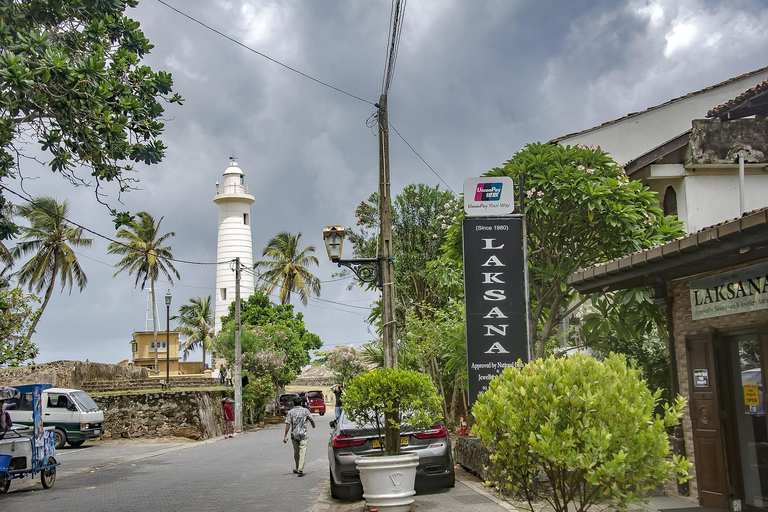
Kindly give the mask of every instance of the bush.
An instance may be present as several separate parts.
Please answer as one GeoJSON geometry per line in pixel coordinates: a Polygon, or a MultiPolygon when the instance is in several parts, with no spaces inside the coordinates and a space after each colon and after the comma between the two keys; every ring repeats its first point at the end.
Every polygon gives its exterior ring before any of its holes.
{"type": "Polygon", "coordinates": [[[627,364],[625,356],[613,354],[601,362],[580,353],[566,358],[539,359],[521,368],[506,368],[498,378],[491,381],[488,391],[480,394],[473,408],[476,424],[472,430],[491,451],[491,470],[500,489],[517,491],[531,504],[534,498],[534,480],[537,470],[544,474],[546,482],[538,485],[538,496],[548,502],[557,512],[569,510],[569,503],[581,512],[598,503],[613,500],[620,506],[642,500],[644,493],[676,474],[681,481],[687,481],[690,462],[682,456],[671,456],[665,427],[677,424],[682,416],[684,401],[680,396],[674,405],[666,408],[663,418],[653,413],[661,392],[651,393],[637,369],[627,364]]]}
{"type": "Polygon", "coordinates": [[[397,455],[400,451],[400,430],[405,425],[418,429],[427,429],[441,419],[441,403],[436,389],[429,376],[412,370],[398,369],[384,369],[380,368],[353,378],[344,390],[343,408],[347,417],[358,424],[375,426],[380,436],[386,428],[383,446],[388,455],[397,455]]]}
{"type": "Polygon", "coordinates": [[[258,377],[250,376],[248,385],[244,386],[242,389],[243,409],[244,421],[251,424],[256,423],[260,420],[265,407],[274,397],[275,389],[269,377],[265,376],[258,377]]]}

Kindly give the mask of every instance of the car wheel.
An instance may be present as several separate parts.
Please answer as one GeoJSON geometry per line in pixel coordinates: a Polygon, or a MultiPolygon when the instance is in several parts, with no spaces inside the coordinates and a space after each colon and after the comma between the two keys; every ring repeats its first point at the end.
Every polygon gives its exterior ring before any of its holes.
{"type": "Polygon", "coordinates": [[[455,487],[456,479],[455,473],[455,469],[452,469],[449,475],[446,487],[452,488],[455,487]]]}
{"type": "Polygon", "coordinates": [[[76,448],[81,446],[85,441],[86,440],[81,440],[77,441],[68,441],[68,444],[72,447],[76,448]]]}
{"type": "Polygon", "coordinates": [[[67,439],[65,431],[59,428],[55,428],[55,449],[62,449],[67,441],[67,439]]]}
{"type": "Polygon", "coordinates": [[[320,416],[324,416],[325,412],[320,412],[320,414],[319,412],[320,416]]]}
{"type": "Polygon", "coordinates": [[[332,473],[331,473],[329,469],[330,484],[331,496],[335,499],[342,499],[342,497],[339,493],[339,490],[337,485],[335,484],[332,473]]]}

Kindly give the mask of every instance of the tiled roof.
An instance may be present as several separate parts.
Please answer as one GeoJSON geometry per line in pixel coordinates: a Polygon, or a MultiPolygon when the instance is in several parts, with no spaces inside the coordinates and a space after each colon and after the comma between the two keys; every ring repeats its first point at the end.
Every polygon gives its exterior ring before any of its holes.
{"type": "Polygon", "coordinates": [[[768,93],[768,80],[767,80],[749,89],[735,98],[708,111],[706,115],[707,118],[712,118],[721,116],[739,107],[743,106],[751,99],[768,93]]]}
{"type": "Polygon", "coordinates": [[[661,104],[651,107],[639,112],[634,112],[620,118],[608,121],[600,125],[577,132],[570,133],[556,138],[549,141],[550,144],[555,144],[562,140],[607,126],[611,125],[630,118],[635,117],[640,115],[698,95],[715,89],[750,76],[768,71],[768,66],[746,73],[745,73],[708,87],[673,99],[661,104]]]}
{"type": "Polygon", "coordinates": [[[632,253],[576,271],[568,279],[568,283],[578,288],[585,285],[589,282],[599,283],[601,279],[614,275],[636,271],[649,272],[653,266],[663,261],[668,261],[682,255],[691,253],[717,242],[730,238],[739,233],[768,228],[768,206],[743,213],[740,217],[731,219],[703,228],[696,232],[684,235],[674,240],[646,249],[632,253]]]}

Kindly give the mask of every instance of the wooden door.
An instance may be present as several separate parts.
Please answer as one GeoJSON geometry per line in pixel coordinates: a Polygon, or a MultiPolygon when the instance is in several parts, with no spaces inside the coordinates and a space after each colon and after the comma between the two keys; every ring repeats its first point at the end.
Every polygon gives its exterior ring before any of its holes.
{"type": "Polygon", "coordinates": [[[688,371],[690,398],[690,411],[692,422],[695,466],[700,505],[711,508],[728,509],[728,500],[724,453],[719,410],[716,368],[712,335],[686,336],[688,371]]]}

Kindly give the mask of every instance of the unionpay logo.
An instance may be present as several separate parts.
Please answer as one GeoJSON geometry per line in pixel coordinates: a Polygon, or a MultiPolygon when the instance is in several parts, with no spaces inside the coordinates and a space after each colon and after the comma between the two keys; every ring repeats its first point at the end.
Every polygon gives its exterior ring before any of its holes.
{"type": "Polygon", "coordinates": [[[501,197],[503,183],[478,183],[476,187],[475,196],[475,201],[499,201],[501,197]]]}

